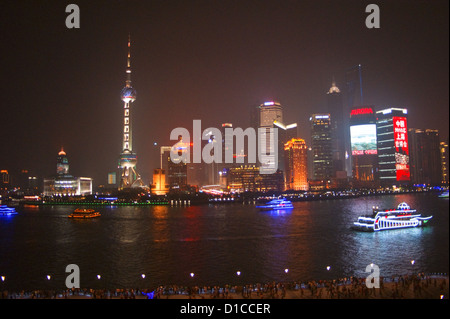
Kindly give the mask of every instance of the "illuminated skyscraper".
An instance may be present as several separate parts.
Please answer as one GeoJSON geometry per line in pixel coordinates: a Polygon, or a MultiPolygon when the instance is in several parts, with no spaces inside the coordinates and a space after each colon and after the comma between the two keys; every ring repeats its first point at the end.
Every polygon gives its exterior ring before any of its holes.
{"type": "Polygon", "coordinates": [[[284,157],[286,162],[285,164],[286,170],[285,174],[286,178],[285,189],[288,190],[298,190],[307,191],[308,189],[307,166],[308,158],[307,154],[308,150],[305,141],[302,139],[297,138],[293,138],[287,142],[284,147],[285,156],[284,157]]]}
{"type": "Polygon", "coordinates": [[[181,136],[179,136],[177,144],[172,147],[168,155],[167,160],[167,170],[166,181],[169,186],[171,191],[183,191],[187,190],[188,186],[187,179],[187,164],[182,158],[183,154],[186,155],[190,148],[190,144],[182,142],[181,136]],[[176,152],[178,156],[177,156],[172,159],[170,155],[171,152],[176,152]]]}
{"type": "Polygon", "coordinates": [[[441,167],[442,175],[441,182],[444,186],[449,184],[449,148],[448,143],[444,142],[440,142],[441,165],[442,169],[441,167]]]}
{"type": "MultiPolygon", "coordinates": [[[[278,150],[279,146],[274,132],[273,127],[275,121],[283,123],[283,108],[280,103],[271,101],[264,103],[260,105],[259,110],[259,129],[262,129],[261,134],[261,138],[265,138],[265,146],[266,147],[262,146],[263,154],[272,154],[269,156],[267,156],[268,162],[264,165],[262,165],[261,170],[264,171],[267,169],[270,170],[276,165],[278,165],[278,160],[275,155],[278,150]]],[[[258,138],[260,138],[257,134],[258,138]]]]}
{"type": "Polygon", "coordinates": [[[160,169],[159,168],[154,170],[153,175],[153,183],[151,187],[153,193],[157,195],[164,195],[168,193],[169,189],[169,185],[166,184],[166,177],[164,169],[160,169]]]}
{"type": "Polygon", "coordinates": [[[283,108],[281,104],[277,102],[269,101],[271,102],[266,102],[260,105],[259,118],[259,127],[264,127],[271,128],[274,122],[274,121],[283,122],[283,108]]]}
{"type": "MultiPolygon", "coordinates": [[[[261,128],[261,134],[258,138],[262,137],[265,138],[265,146],[262,147],[263,154],[272,154],[266,158],[268,158],[268,166],[270,171],[275,165],[278,170],[285,171],[284,150],[284,144],[292,138],[297,137],[297,123],[293,123],[286,125],[283,119],[283,106],[278,102],[272,101],[268,101],[253,109],[252,118],[252,127],[256,130],[261,128]]],[[[262,167],[263,172],[266,168],[262,167]]]]}
{"type": "Polygon", "coordinates": [[[121,170],[121,178],[119,186],[119,190],[127,188],[144,186],[142,180],[136,170],[137,158],[136,153],[133,152],[132,143],[132,132],[131,109],[131,105],[136,99],[136,90],[131,85],[131,64],[130,57],[131,59],[130,51],[131,43],[129,37],[128,42],[128,48],[127,67],[126,71],[127,75],[125,87],[121,90],[121,98],[124,103],[124,110],[122,152],[119,159],[119,167],[121,170]]]}
{"type": "Polygon", "coordinates": [[[282,122],[274,121],[273,126],[274,128],[278,129],[278,169],[286,173],[285,160],[285,154],[284,150],[285,144],[293,138],[297,138],[298,136],[297,123],[293,123],[285,126],[282,122]]]}
{"type": "Polygon", "coordinates": [[[335,177],[340,174],[344,174],[345,168],[345,136],[346,138],[345,129],[344,116],[343,97],[341,91],[333,80],[331,87],[327,93],[327,113],[329,113],[331,118],[331,127],[333,167],[333,176],[335,177]]]}
{"type": "MultiPolygon", "coordinates": [[[[345,72],[346,92],[345,96],[346,96],[344,111],[344,114],[348,114],[351,110],[360,106],[364,105],[363,93],[362,78],[362,68],[361,63],[350,68],[345,72]]],[[[345,146],[346,150],[345,159],[345,169],[349,176],[354,176],[354,165],[352,162],[354,158],[352,155],[352,150],[350,132],[349,128],[351,125],[351,118],[345,115],[344,119],[345,133],[345,146]]]]}
{"type": "Polygon", "coordinates": [[[378,165],[379,177],[381,185],[388,186],[406,184],[410,182],[410,165],[409,146],[407,126],[407,109],[397,108],[389,108],[376,112],[377,122],[377,145],[378,165]]]}
{"type": "Polygon", "coordinates": [[[333,160],[332,137],[331,123],[330,114],[326,113],[322,114],[313,114],[310,119],[311,125],[311,144],[313,155],[313,173],[312,180],[319,181],[325,181],[331,178],[333,174],[333,160]]]}

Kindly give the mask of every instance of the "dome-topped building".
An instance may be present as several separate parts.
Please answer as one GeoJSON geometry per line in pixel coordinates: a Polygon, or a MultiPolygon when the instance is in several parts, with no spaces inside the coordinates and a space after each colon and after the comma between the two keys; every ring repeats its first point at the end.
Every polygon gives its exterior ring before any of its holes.
{"type": "Polygon", "coordinates": [[[58,153],[57,162],[57,174],[60,175],[68,175],[69,173],[69,164],[68,160],[67,155],[61,147],[61,151],[58,153]]]}
{"type": "Polygon", "coordinates": [[[69,163],[67,155],[65,151],[61,147],[61,151],[58,153],[57,160],[57,164],[56,175],[51,177],[44,178],[44,196],[78,196],[92,194],[92,185],[93,179],[89,177],[75,177],[69,174],[69,163]]]}

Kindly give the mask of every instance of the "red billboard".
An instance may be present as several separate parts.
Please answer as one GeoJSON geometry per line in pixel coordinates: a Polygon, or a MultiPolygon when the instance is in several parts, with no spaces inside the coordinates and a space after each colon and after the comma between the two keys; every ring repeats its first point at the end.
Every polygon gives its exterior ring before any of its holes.
{"type": "Polygon", "coordinates": [[[407,128],[407,117],[393,117],[394,140],[395,146],[396,177],[397,181],[409,181],[410,179],[409,151],[408,139],[407,128]]]}
{"type": "Polygon", "coordinates": [[[350,115],[351,117],[361,115],[373,114],[373,109],[370,107],[364,107],[360,108],[352,109],[350,115]]]}

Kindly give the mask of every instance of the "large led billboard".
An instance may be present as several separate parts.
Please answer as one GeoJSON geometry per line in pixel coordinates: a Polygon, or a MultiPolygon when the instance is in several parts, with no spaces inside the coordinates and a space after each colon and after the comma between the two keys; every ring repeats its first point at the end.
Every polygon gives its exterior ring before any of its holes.
{"type": "Polygon", "coordinates": [[[364,124],[362,125],[353,125],[350,127],[351,143],[352,155],[377,154],[377,145],[376,128],[376,124],[364,124]]]}
{"type": "Polygon", "coordinates": [[[394,140],[395,146],[396,177],[397,181],[409,181],[410,179],[409,151],[408,139],[407,128],[407,121],[406,117],[393,117],[394,140]]]}

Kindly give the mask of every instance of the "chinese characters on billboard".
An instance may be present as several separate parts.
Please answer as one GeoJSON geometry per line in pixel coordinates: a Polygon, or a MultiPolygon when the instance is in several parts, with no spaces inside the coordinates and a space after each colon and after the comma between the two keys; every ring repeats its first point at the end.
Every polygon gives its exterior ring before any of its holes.
{"type": "Polygon", "coordinates": [[[354,125],[350,127],[351,143],[352,155],[368,155],[368,154],[372,155],[377,154],[376,124],[366,124],[362,125],[354,125]]]}
{"type": "Polygon", "coordinates": [[[407,129],[407,119],[404,117],[393,117],[394,138],[395,148],[396,177],[397,181],[409,181],[410,179],[409,152],[408,138],[407,129]]]}

